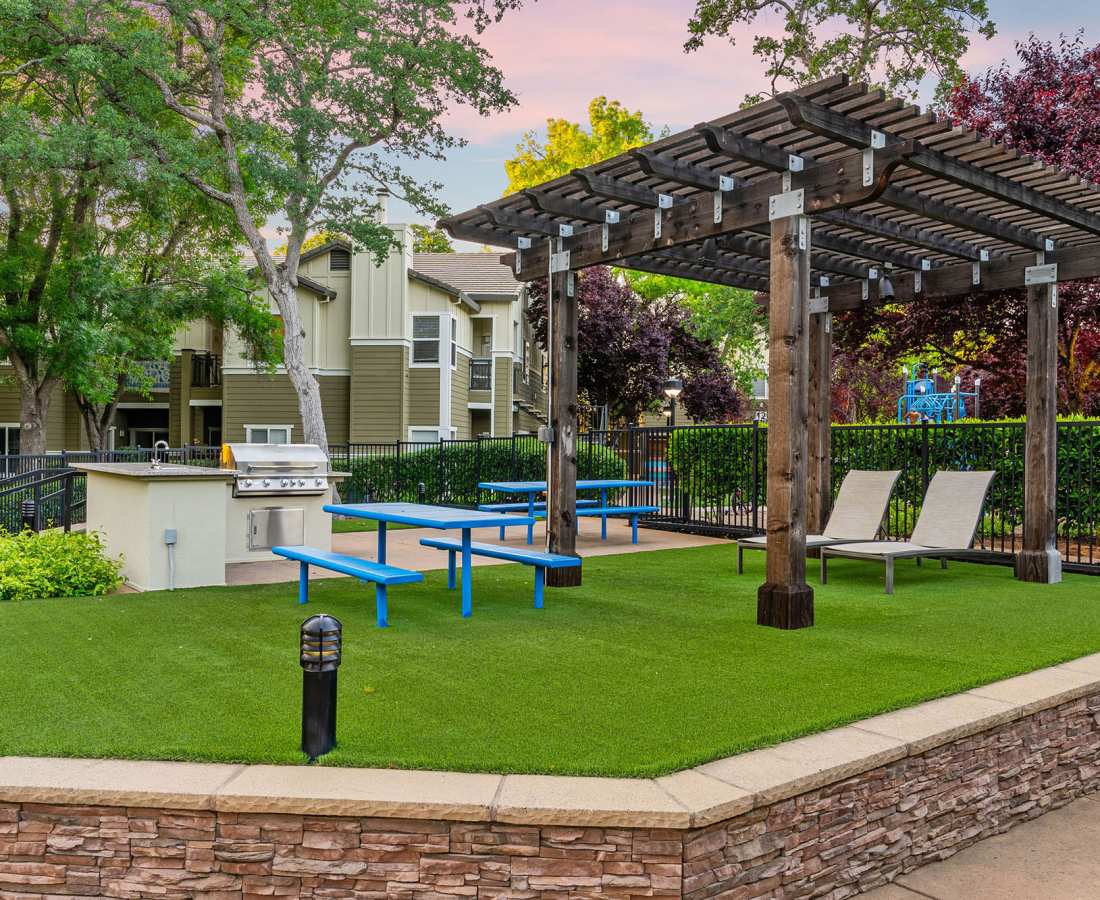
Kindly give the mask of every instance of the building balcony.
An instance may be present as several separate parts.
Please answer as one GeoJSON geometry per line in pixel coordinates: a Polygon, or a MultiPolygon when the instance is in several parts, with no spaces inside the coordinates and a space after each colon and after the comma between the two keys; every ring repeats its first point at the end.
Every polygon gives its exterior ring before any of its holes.
{"type": "Polygon", "coordinates": [[[220,356],[212,353],[193,353],[191,361],[191,387],[207,388],[220,386],[222,361],[220,356]]]}
{"type": "Polygon", "coordinates": [[[170,363],[166,360],[149,360],[138,363],[144,373],[142,377],[131,376],[127,378],[126,386],[128,390],[137,391],[165,392],[170,389],[170,363]]]}
{"type": "Polygon", "coordinates": [[[470,369],[470,391],[491,391],[492,387],[493,367],[493,362],[491,358],[472,358],[470,369]]]}

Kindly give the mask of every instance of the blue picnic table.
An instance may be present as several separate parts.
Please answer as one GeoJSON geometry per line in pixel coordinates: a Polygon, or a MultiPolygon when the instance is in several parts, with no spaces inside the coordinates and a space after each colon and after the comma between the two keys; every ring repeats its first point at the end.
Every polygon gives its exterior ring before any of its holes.
{"type": "Polygon", "coordinates": [[[386,547],[387,525],[391,523],[445,530],[461,530],[461,589],[462,617],[469,617],[472,613],[472,577],[471,530],[475,528],[532,525],[535,521],[533,517],[412,503],[371,503],[367,504],[327,504],[322,508],[331,514],[378,521],[377,555],[379,564],[386,564],[386,547]]]}
{"type": "MultiPolygon", "coordinates": [[[[536,509],[536,496],[547,491],[548,486],[546,481],[491,481],[479,483],[479,488],[497,493],[515,495],[527,495],[527,517],[534,520],[536,509]]],[[[607,496],[609,490],[655,486],[655,482],[650,480],[626,479],[583,479],[576,482],[576,491],[598,490],[600,495],[599,510],[608,510],[607,496]]],[[[606,540],[606,532],[608,513],[601,514],[601,540],[606,540]]],[[[528,544],[533,543],[533,525],[528,525],[528,544]]]]}

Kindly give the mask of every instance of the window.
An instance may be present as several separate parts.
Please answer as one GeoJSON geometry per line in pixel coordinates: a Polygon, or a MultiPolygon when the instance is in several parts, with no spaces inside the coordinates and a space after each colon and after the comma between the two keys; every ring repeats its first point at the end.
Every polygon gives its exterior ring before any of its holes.
{"type": "Polygon", "coordinates": [[[440,337],[440,321],[439,316],[413,316],[413,364],[431,365],[439,363],[440,359],[439,341],[440,337]]]}
{"type": "Polygon", "coordinates": [[[246,442],[254,444],[287,444],[291,442],[292,425],[245,425],[246,442]]]}
{"type": "Polygon", "coordinates": [[[329,260],[329,267],[330,271],[350,271],[351,255],[348,250],[340,248],[336,248],[330,251],[329,260]]]}
{"type": "Polygon", "coordinates": [[[409,441],[420,443],[438,443],[440,440],[440,432],[439,428],[434,426],[421,428],[413,427],[409,427],[409,441]]]}
{"type": "Polygon", "coordinates": [[[451,319],[451,345],[450,363],[452,368],[457,367],[457,321],[453,316],[451,319]]]}
{"type": "Polygon", "coordinates": [[[524,375],[524,381],[529,382],[529,366],[531,358],[531,345],[530,341],[524,341],[523,346],[523,351],[522,364],[524,375]]]}
{"type": "Polygon", "coordinates": [[[21,428],[16,424],[8,424],[0,426],[0,454],[7,455],[15,455],[19,453],[21,428]]]}

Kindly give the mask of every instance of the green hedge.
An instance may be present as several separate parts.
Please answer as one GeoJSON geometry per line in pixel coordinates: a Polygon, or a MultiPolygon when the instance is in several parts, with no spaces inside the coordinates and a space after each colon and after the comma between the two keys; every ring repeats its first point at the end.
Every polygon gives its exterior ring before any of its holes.
{"type": "MultiPolygon", "coordinates": [[[[416,501],[418,493],[418,484],[424,483],[426,501],[473,507],[479,500],[477,485],[479,481],[524,480],[544,480],[546,476],[547,447],[535,437],[515,439],[493,440],[447,443],[397,453],[394,446],[378,447],[372,455],[342,461],[352,475],[342,486],[343,497],[350,502],[373,501],[416,501]]],[[[626,465],[623,459],[611,449],[603,446],[582,444],[578,454],[578,478],[626,478],[626,465]]],[[[482,496],[482,502],[490,502],[488,496],[482,496]]]]}
{"type": "Polygon", "coordinates": [[[119,573],[121,561],[107,557],[97,533],[68,533],[52,530],[39,533],[28,531],[16,534],[0,533],[0,600],[21,600],[77,596],[99,596],[114,590],[122,582],[119,573]]]}
{"type": "MultiPolygon", "coordinates": [[[[1024,483],[1024,428],[1021,422],[979,426],[937,426],[927,428],[928,474],[944,469],[996,471],[982,532],[1000,534],[1022,523],[1024,483]]],[[[679,487],[699,506],[749,506],[753,498],[753,428],[749,426],[684,428],[673,433],[668,457],[679,487]]],[[[891,507],[905,503],[912,510],[919,509],[924,494],[924,428],[917,426],[877,426],[859,427],[836,425],[832,427],[832,487],[835,494],[849,469],[901,470],[891,507]]],[[[1100,529],[1100,424],[1068,420],[1058,424],[1058,507],[1059,533],[1072,536],[1095,535],[1100,529]]],[[[759,451],[755,501],[760,506],[766,504],[767,426],[757,428],[759,451]]]]}

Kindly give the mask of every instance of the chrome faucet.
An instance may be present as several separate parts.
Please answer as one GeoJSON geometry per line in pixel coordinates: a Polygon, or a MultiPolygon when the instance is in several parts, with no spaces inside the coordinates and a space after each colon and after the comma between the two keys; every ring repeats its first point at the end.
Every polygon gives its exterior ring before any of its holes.
{"type": "Polygon", "coordinates": [[[151,463],[150,468],[158,471],[161,467],[162,459],[160,455],[162,451],[166,451],[170,448],[168,442],[164,440],[159,440],[154,443],[152,450],[151,463]]]}

